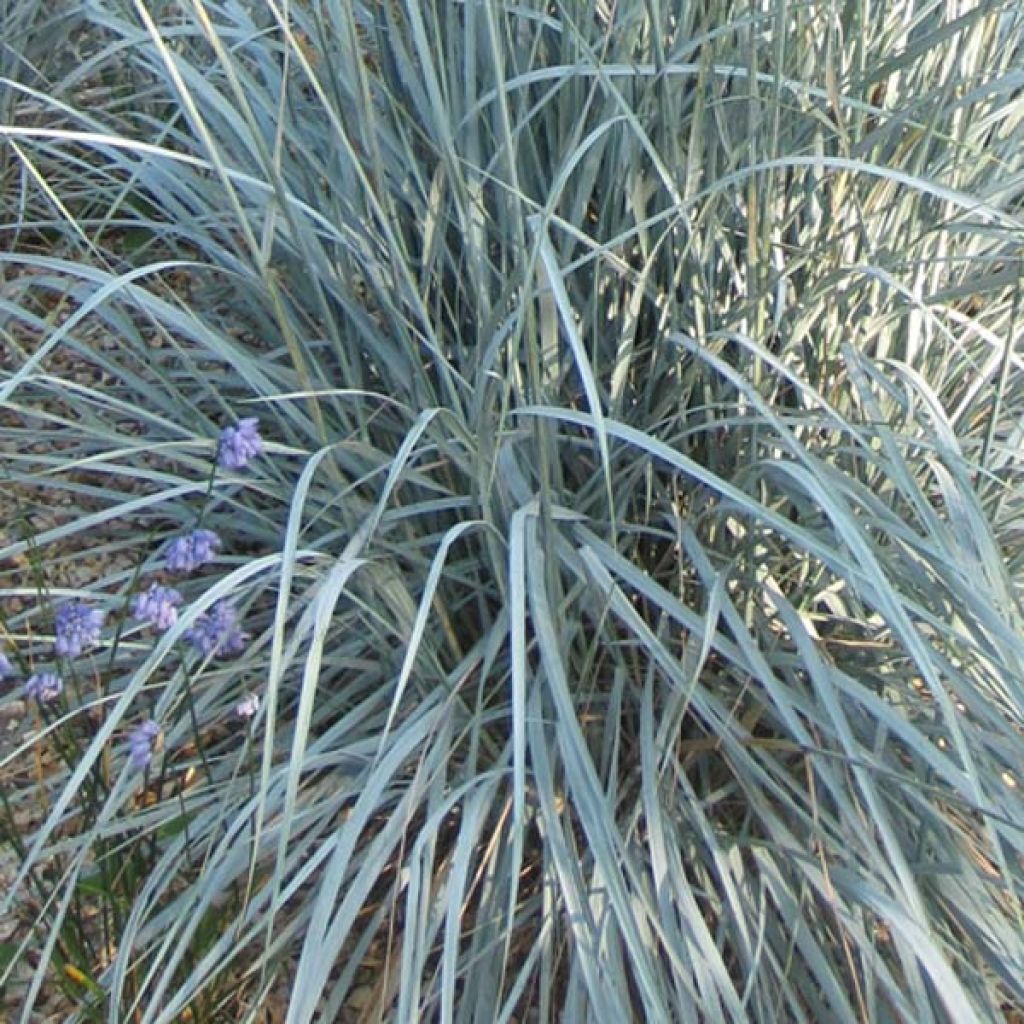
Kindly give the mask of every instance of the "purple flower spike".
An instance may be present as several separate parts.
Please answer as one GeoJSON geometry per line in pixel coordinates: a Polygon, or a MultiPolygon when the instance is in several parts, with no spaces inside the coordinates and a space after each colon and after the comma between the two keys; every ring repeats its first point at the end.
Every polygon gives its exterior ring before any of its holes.
{"type": "Polygon", "coordinates": [[[132,766],[137,770],[142,770],[150,766],[161,730],[154,720],[147,719],[134,729],[129,737],[129,749],[132,766]]]}
{"type": "Polygon", "coordinates": [[[210,611],[199,616],[192,627],[185,632],[185,637],[195,649],[206,657],[216,653],[221,656],[236,654],[243,650],[250,636],[239,628],[237,609],[226,600],[216,602],[210,611]]]}
{"type": "Polygon", "coordinates": [[[133,604],[132,614],[135,618],[148,623],[161,631],[165,631],[175,624],[178,616],[177,608],[183,601],[182,595],[175,589],[153,583],[146,592],[138,595],[133,604]]]}
{"type": "Polygon", "coordinates": [[[27,680],[24,686],[24,693],[27,698],[33,698],[40,704],[51,702],[57,698],[63,687],[63,682],[59,675],[52,673],[35,673],[27,680]]]}
{"type": "Polygon", "coordinates": [[[84,650],[98,645],[105,615],[102,610],[89,608],[84,602],[71,601],[63,604],[57,609],[55,625],[55,651],[60,655],[73,658],[81,654],[84,650]]]}
{"type": "Polygon", "coordinates": [[[0,652],[0,681],[14,674],[14,667],[8,658],[0,652]]]}
{"type": "Polygon", "coordinates": [[[184,573],[192,571],[202,565],[212,561],[221,545],[221,540],[215,532],[205,529],[198,529],[187,535],[176,538],[169,544],[166,553],[166,567],[173,572],[184,573]]]}
{"type": "Polygon", "coordinates": [[[220,434],[217,456],[217,461],[220,468],[228,470],[239,470],[246,466],[251,459],[261,454],[263,447],[258,427],[259,422],[256,417],[242,418],[236,427],[225,427],[220,434]]]}

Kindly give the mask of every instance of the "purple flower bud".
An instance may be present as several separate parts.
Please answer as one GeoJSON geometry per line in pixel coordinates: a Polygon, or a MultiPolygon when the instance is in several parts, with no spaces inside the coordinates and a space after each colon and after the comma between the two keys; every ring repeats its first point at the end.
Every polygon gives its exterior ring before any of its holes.
{"type": "Polygon", "coordinates": [[[146,592],[138,595],[134,601],[132,613],[135,618],[148,623],[162,631],[169,629],[178,620],[177,606],[182,603],[182,595],[175,589],[153,583],[146,592]]]}
{"type": "Polygon", "coordinates": [[[75,658],[88,648],[98,645],[105,615],[102,610],[89,608],[84,602],[70,601],[63,604],[58,608],[55,619],[55,649],[58,655],[75,658]]]}
{"type": "Polygon", "coordinates": [[[129,736],[129,753],[132,766],[138,771],[147,768],[151,762],[155,750],[159,747],[158,740],[161,731],[159,726],[153,720],[147,719],[134,729],[129,736]]]}
{"type": "Polygon", "coordinates": [[[0,681],[14,674],[14,668],[11,662],[4,654],[0,653],[0,681]]]}
{"type": "Polygon", "coordinates": [[[230,426],[223,429],[220,435],[217,456],[217,461],[220,468],[230,470],[242,469],[253,458],[261,454],[263,449],[258,427],[259,420],[255,417],[242,418],[234,428],[230,426]]]}
{"type": "Polygon", "coordinates": [[[33,698],[40,704],[47,703],[57,698],[63,687],[62,679],[56,673],[35,673],[24,683],[24,693],[27,698],[33,698]]]}
{"type": "Polygon", "coordinates": [[[254,717],[258,710],[260,705],[260,697],[256,694],[249,693],[236,706],[234,710],[235,716],[244,721],[250,720],[254,717]]]}
{"type": "Polygon", "coordinates": [[[238,623],[238,611],[226,599],[215,603],[211,610],[199,616],[192,627],[185,634],[185,638],[205,657],[216,653],[221,656],[236,654],[243,650],[250,635],[243,632],[238,623]]]}
{"type": "Polygon", "coordinates": [[[221,540],[215,532],[205,529],[198,529],[189,534],[172,540],[166,550],[166,567],[173,572],[189,572],[213,560],[216,552],[221,547],[221,540]]]}

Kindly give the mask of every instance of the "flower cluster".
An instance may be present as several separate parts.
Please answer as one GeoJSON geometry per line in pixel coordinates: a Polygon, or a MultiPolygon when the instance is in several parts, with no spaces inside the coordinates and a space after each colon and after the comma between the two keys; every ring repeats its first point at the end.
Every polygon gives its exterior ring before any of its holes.
{"type": "MultiPolygon", "coordinates": [[[[76,658],[86,651],[99,646],[105,618],[104,610],[91,607],[83,601],[71,600],[60,605],[55,614],[54,637],[54,652],[58,657],[76,658]]],[[[63,689],[63,679],[57,672],[41,671],[30,675],[23,685],[23,693],[26,699],[32,699],[41,705],[50,703],[58,698],[63,689]]],[[[0,653],[0,680],[15,673],[13,666],[7,657],[0,653]]]]}
{"type": "Polygon", "coordinates": [[[63,687],[62,677],[54,673],[35,673],[27,680],[24,686],[24,692],[27,697],[35,699],[40,704],[48,703],[58,697],[63,687]]]}
{"type": "Polygon", "coordinates": [[[178,616],[177,608],[183,601],[181,593],[175,589],[152,583],[147,591],[137,596],[132,607],[132,613],[135,618],[154,626],[158,630],[165,631],[176,623],[178,616]]]}
{"type": "MultiPolygon", "coordinates": [[[[241,629],[237,607],[223,598],[198,617],[184,635],[185,640],[202,656],[228,656],[241,653],[250,635],[241,629]]],[[[164,565],[171,574],[186,574],[214,561],[223,544],[220,536],[212,530],[198,527],[171,540],[164,551],[164,565]]],[[[256,417],[243,418],[234,426],[224,427],[219,436],[216,461],[219,469],[240,470],[264,451],[256,417]]],[[[154,582],[134,599],[131,612],[136,619],[162,631],[168,630],[177,622],[183,597],[177,589],[154,582]]],[[[129,754],[132,765],[140,770],[149,766],[161,735],[160,726],[150,718],[134,729],[129,738],[129,754]]],[[[259,707],[259,696],[249,695],[236,707],[236,715],[243,720],[251,718],[259,707]]]]}
{"type": "Polygon", "coordinates": [[[260,705],[260,699],[258,694],[248,693],[236,706],[234,710],[235,716],[244,721],[250,720],[255,716],[259,709],[260,705]]]}
{"type": "Polygon", "coordinates": [[[85,602],[71,601],[63,604],[57,609],[55,627],[55,650],[58,655],[74,658],[80,655],[84,650],[98,646],[105,615],[102,610],[90,608],[85,602]]]}
{"type": "Polygon", "coordinates": [[[168,570],[177,573],[188,573],[213,560],[217,551],[221,546],[221,539],[215,532],[207,529],[196,529],[190,533],[172,540],[166,550],[165,563],[168,570]]]}
{"type": "Polygon", "coordinates": [[[154,720],[147,719],[134,729],[129,737],[129,755],[132,766],[138,771],[147,768],[151,762],[153,754],[159,749],[160,727],[154,720]]]}
{"type": "Polygon", "coordinates": [[[242,418],[235,427],[229,426],[223,429],[220,436],[217,457],[219,468],[230,470],[237,470],[243,468],[253,458],[261,454],[263,450],[261,437],[259,433],[257,417],[242,418]]]}
{"type": "MultiPolygon", "coordinates": [[[[243,651],[250,636],[241,627],[239,612],[228,600],[222,599],[198,617],[184,635],[185,640],[203,657],[235,655],[243,651]]],[[[72,659],[99,646],[106,617],[105,611],[80,600],[69,600],[57,606],[54,624],[54,650],[57,656],[72,659]]],[[[164,565],[171,574],[187,574],[215,560],[223,542],[217,533],[197,526],[191,532],[170,540],[164,552],[164,565]]],[[[131,615],[137,620],[159,631],[169,631],[177,622],[184,599],[180,591],[161,582],[151,582],[148,588],[136,595],[131,605],[131,615]]],[[[223,429],[218,438],[216,460],[218,468],[235,471],[241,469],[264,451],[257,418],[249,417],[223,429]]],[[[162,732],[158,723],[148,717],[130,732],[128,740],[129,761],[137,771],[147,768],[161,748],[162,732]]],[[[23,686],[24,695],[42,705],[55,701],[63,691],[63,679],[55,671],[41,671],[32,673],[23,686]]],[[[249,694],[235,707],[235,716],[244,722],[251,719],[259,709],[259,695],[249,694]]],[[[0,681],[16,672],[7,656],[0,652],[0,681]]]]}
{"type": "Polygon", "coordinates": [[[185,638],[202,656],[235,654],[244,649],[249,634],[243,632],[239,626],[237,609],[227,600],[220,600],[207,612],[200,615],[190,629],[186,631],[185,638]]]}

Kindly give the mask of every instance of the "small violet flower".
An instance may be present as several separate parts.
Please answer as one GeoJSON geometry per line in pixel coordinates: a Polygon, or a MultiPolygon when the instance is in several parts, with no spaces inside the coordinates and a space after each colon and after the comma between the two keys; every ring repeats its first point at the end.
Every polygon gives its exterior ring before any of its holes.
{"type": "Polygon", "coordinates": [[[262,439],[259,433],[258,425],[259,421],[256,417],[242,418],[234,428],[230,426],[223,429],[220,435],[217,453],[217,462],[220,468],[228,470],[237,470],[245,467],[251,459],[261,454],[263,450],[262,439]]]}
{"type": "Polygon", "coordinates": [[[134,729],[129,736],[129,749],[131,764],[137,771],[147,768],[151,762],[155,749],[158,749],[158,739],[160,735],[160,727],[152,719],[147,719],[134,729]]]}
{"type": "Polygon", "coordinates": [[[239,653],[244,648],[250,636],[239,628],[237,609],[225,599],[214,604],[210,611],[199,616],[192,627],[185,632],[185,637],[191,645],[205,657],[215,653],[223,656],[239,653]]]}
{"type": "Polygon", "coordinates": [[[63,682],[59,675],[52,673],[35,673],[24,683],[24,693],[27,698],[32,698],[41,704],[47,703],[57,698],[63,687],[63,682]]]}
{"type": "Polygon", "coordinates": [[[91,608],[82,601],[70,601],[61,605],[57,610],[55,620],[55,649],[58,655],[76,657],[87,649],[98,645],[105,615],[102,610],[91,608]]]}
{"type": "Polygon", "coordinates": [[[260,699],[259,695],[249,693],[236,706],[234,710],[235,716],[243,721],[248,721],[252,719],[258,711],[260,704],[260,699]]]}
{"type": "Polygon", "coordinates": [[[216,552],[221,547],[221,540],[215,532],[207,529],[196,529],[192,533],[172,540],[166,549],[166,567],[173,572],[189,572],[213,560],[216,552]]]}
{"type": "Polygon", "coordinates": [[[14,674],[14,668],[11,662],[4,654],[0,653],[0,681],[14,674]]]}
{"type": "Polygon", "coordinates": [[[138,595],[133,604],[132,613],[135,618],[150,624],[159,630],[164,631],[174,625],[178,618],[177,607],[182,603],[183,597],[176,589],[153,583],[147,591],[138,595]]]}

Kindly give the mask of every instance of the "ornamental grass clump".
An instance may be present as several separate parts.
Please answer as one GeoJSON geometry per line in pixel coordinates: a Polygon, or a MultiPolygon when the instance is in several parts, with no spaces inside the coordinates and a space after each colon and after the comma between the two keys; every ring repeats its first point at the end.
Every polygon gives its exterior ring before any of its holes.
{"type": "Polygon", "coordinates": [[[30,964],[25,1019],[53,978],[70,989],[69,1019],[147,1022],[249,1020],[277,1004],[289,1024],[345,1019],[370,984],[378,1017],[393,1021],[993,1022],[1024,1014],[1024,483],[1018,251],[1024,220],[1018,92],[1024,25],[1010,6],[585,3],[229,3],[94,4],[79,8],[75,61],[37,81],[32,61],[11,65],[0,137],[6,167],[0,442],[25,524],[0,543],[0,567],[27,558],[32,568],[0,579],[4,649],[17,653],[18,679],[49,670],[51,605],[71,598],[107,612],[98,637],[80,627],[81,654],[58,663],[66,686],[27,745],[56,765],[16,798],[39,808],[30,835],[11,834],[23,867],[0,909],[25,915],[0,985],[30,964]],[[101,549],[109,557],[86,588],[56,579],[101,549]]]}

